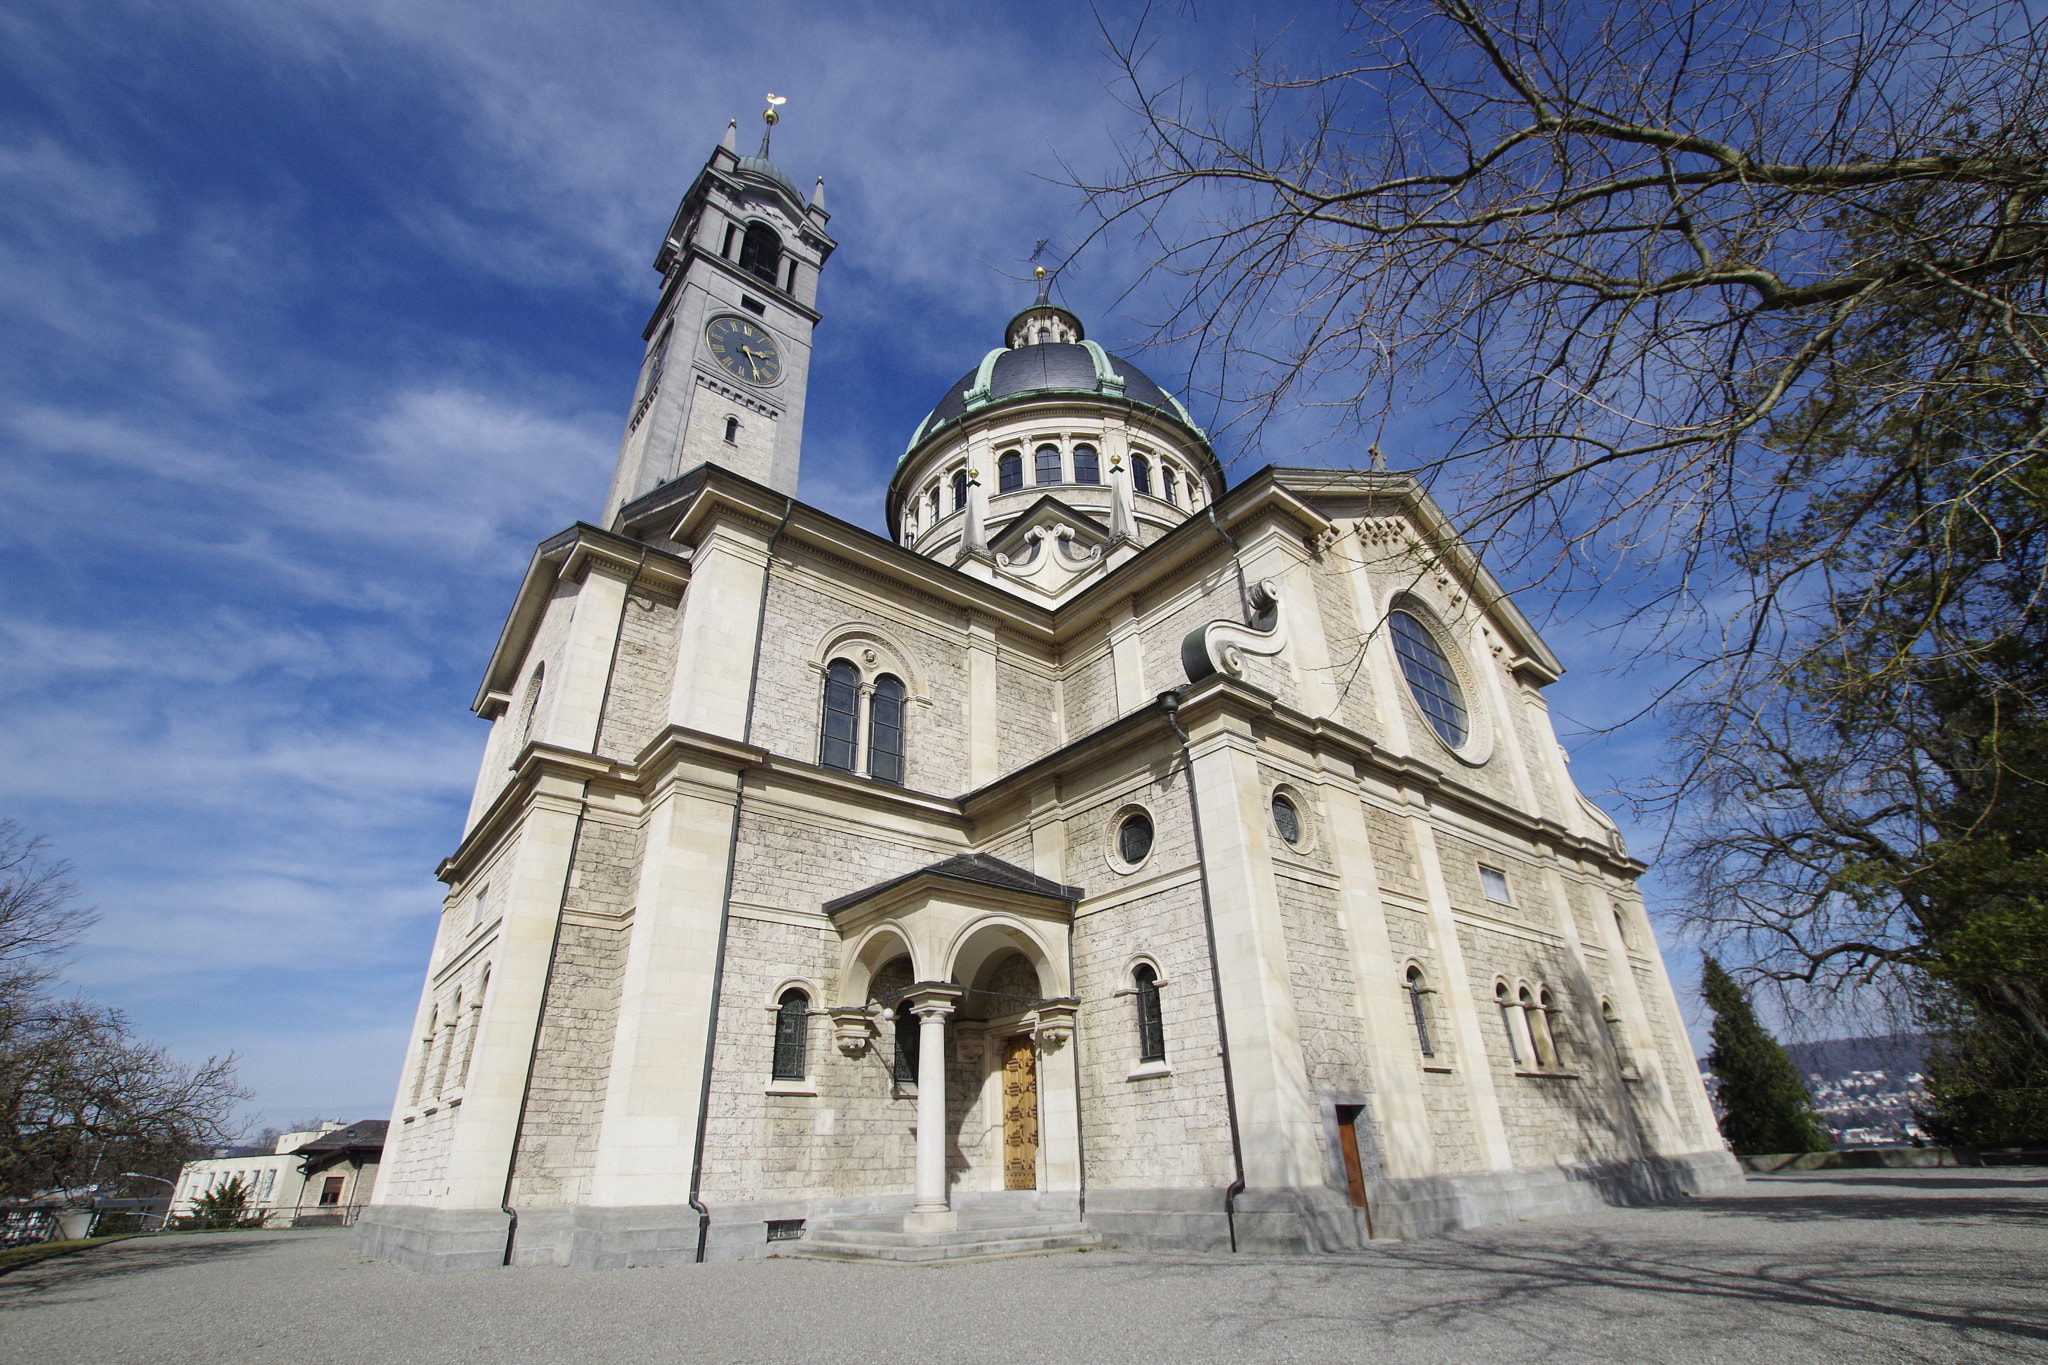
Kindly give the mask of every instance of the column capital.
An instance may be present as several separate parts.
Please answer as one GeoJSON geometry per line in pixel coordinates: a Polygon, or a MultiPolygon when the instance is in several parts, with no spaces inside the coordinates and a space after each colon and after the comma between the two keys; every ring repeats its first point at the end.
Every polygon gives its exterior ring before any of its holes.
{"type": "Polygon", "coordinates": [[[908,1004],[910,1011],[921,1019],[936,1017],[942,1019],[952,1014],[965,993],[963,989],[949,983],[928,982],[915,984],[907,989],[902,998],[908,1004]]]}

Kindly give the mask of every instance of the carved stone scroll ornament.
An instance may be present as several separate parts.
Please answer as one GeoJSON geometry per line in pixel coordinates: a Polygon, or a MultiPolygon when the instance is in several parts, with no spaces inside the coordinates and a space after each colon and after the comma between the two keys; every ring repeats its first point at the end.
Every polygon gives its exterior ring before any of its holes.
{"type": "Polygon", "coordinates": [[[1279,595],[1273,581],[1265,578],[1251,585],[1248,593],[1259,627],[1226,620],[1212,621],[1189,632],[1183,639],[1181,653],[1183,666],[1190,682],[1197,682],[1219,671],[1234,677],[1243,677],[1245,655],[1276,656],[1286,645],[1279,595]]]}
{"type": "Polygon", "coordinates": [[[1039,1044],[1048,1051],[1060,1049],[1073,1037],[1078,1002],[1075,998],[1066,999],[1041,1001],[1037,1006],[1034,1033],[1039,1044]]]}

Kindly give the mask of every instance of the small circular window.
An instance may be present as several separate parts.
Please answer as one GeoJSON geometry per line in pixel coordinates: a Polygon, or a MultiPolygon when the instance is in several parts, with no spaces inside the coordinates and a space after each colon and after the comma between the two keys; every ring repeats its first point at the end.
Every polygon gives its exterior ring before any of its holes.
{"type": "Polygon", "coordinates": [[[1288,797],[1276,794],[1272,801],[1272,809],[1275,825],[1282,838],[1290,845],[1298,845],[1302,839],[1303,829],[1300,815],[1296,807],[1288,797]]]}
{"type": "Polygon", "coordinates": [[[1470,734],[1466,708],[1454,669],[1433,634],[1416,617],[1403,610],[1389,612],[1388,622],[1394,648],[1416,704],[1442,741],[1453,750],[1464,746],[1470,734]]]}
{"type": "Polygon", "coordinates": [[[1135,865],[1143,862],[1151,850],[1154,842],[1154,827],[1149,817],[1142,813],[1132,813],[1124,818],[1118,828],[1116,845],[1119,858],[1126,864],[1135,865]]]}

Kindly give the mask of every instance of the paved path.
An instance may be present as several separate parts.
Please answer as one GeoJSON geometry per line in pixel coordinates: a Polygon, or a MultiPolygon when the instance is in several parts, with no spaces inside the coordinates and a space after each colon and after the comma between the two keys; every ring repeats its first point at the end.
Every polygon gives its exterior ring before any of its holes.
{"type": "Polygon", "coordinates": [[[597,1273],[531,1269],[423,1276],[360,1260],[344,1232],[235,1233],[135,1240],[0,1276],[0,1362],[45,1365],[244,1365],[599,1365],[688,1362],[692,1365],[934,1365],[1344,1361],[1593,1365],[1597,1362],[1905,1362],[2048,1361],[2048,1172],[1992,1170],[1826,1172],[1754,1179],[1747,1196],[1603,1213],[1593,1220],[1546,1220],[1324,1259],[1094,1253],[939,1268],[868,1266],[781,1260],[597,1273]]]}

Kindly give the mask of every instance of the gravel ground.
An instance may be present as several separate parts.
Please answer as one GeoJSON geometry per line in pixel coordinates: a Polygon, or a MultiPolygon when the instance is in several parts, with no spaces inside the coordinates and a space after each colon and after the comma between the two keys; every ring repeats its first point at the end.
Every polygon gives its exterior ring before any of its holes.
{"type": "Polygon", "coordinates": [[[1352,1257],[1300,1259],[1095,1252],[931,1269],[776,1260],[598,1273],[524,1269],[422,1276],[358,1258],[346,1232],[237,1233],[137,1239],[0,1276],[0,1362],[204,1365],[516,1365],[520,1362],[860,1365],[865,1362],[1246,1362],[1698,1362],[1889,1362],[2048,1361],[2048,1181],[2039,1170],[1832,1171],[1752,1179],[1745,1196],[1534,1222],[1422,1242],[1382,1244],[1352,1257]]]}

